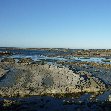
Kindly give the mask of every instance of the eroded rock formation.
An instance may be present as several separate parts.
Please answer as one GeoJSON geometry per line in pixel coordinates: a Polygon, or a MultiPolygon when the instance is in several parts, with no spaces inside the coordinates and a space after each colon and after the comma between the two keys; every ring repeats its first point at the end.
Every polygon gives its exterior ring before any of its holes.
{"type": "Polygon", "coordinates": [[[70,93],[83,92],[85,91],[90,92],[94,92],[104,90],[106,89],[106,84],[101,80],[84,71],[80,71],[76,73],[72,72],[74,71],[69,69],[70,68],[62,67],[60,68],[56,66],[45,64],[46,65],[30,64],[25,64],[25,65],[18,63],[11,64],[2,62],[1,61],[0,66],[3,69],[0,69],[0,73],[2,76],[2,74],[6,75],[2,78],[0,75],[0,95],[5,96],[17,96],[34,95],[38,95],[50,93],[55,93],[53,94],[60,93],[70,93]]]}

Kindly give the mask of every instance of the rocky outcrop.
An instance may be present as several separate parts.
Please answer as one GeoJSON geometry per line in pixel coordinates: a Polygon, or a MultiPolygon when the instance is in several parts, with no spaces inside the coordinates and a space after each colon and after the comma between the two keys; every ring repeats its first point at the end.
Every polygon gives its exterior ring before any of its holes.
{"type": "Polygon", "coordinates": [[[82,90],[87,90],[85,91],[92,92],[99,91],[101,89],[102,90],[106,88],[107,86],[104,81],[101,80],[101,79],[94,76],[90,73],[85,71],[78,71],[79,75],[80,75],[80,79],[79,83],[82,90]]]}
{"type": "Polygon", "coordinates": [[[5,58],[0,61],[2,62],[6,62],[11,63],[15,63],[15,60],[12,58],[5,58]]]}
{"type": "Polygon", "coordinates": [[[34,61],[30,58],[21,58],[18,62],[18,63],[22,63],[29,64],[33,62],[34,61]]]}
{"type": "Polygon", "coordinates": [[[30,64],[34,64],[43,65],[48,63],[44,60],[37,60],[39,61],[34,61],[30,64]]]}
{"type": "Polygon", "coordinates": [[[0,63],[0,67],[1,66],[5,69],[7,69],[7,66],[9,71],[5,74],[5,77],[0,80],[0,95],[5,96],[17,96],[34,95],[38,95],[50,93],[56,94],[57,93],[74,93],[87,91],[88,92],[94,92],[104,90],[106,89],[106,84],[101,80],[100,82],[99,79],[86,72],[82,72],[74,73],[72,69],[71,71],[70,69],[65,67],[61,67],[61,68],[56,66],[45,64],[46,65],[31,64],[23,65],[19,63],[11,64],[6,64],[0,63]]]}

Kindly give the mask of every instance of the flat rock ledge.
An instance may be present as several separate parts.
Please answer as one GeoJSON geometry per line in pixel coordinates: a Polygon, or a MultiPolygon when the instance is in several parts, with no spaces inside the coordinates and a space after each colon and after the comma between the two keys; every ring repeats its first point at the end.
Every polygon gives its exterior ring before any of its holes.
{"type": "Polygon", "coordinates": [[[82,92],[95,92],[104,91],[107,89],[107,85],[99,78],[95,77],[91,74],[87,72],[83,71],[78,71],[80,72],[74,73],[72,69],[71,71],[70,69],[65,67],[61,67],[61,68],[57,66],[45,64],[46,65],[30,64],[26,64],[24,65],[20,63],[10,63],[0,62],[0,95],[2,96],[15,97],[19,96],[23,97],[29,95],[27,96],[34,95],[55,94],[75,93],[82,92]]]}

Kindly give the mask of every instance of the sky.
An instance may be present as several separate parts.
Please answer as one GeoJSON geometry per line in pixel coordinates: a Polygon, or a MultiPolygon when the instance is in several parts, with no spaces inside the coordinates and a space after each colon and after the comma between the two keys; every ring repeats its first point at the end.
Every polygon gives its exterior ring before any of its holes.
{"type": "Polygon", "coordinates": [[[24,47],[46,48],[71,48],[75,49],[82,48],[88,49],[95,48],[99,49],[103,48],[107,48],[107,49],[111,48],[111,0],[0,0],[0,47],[21,47],[26,48],[24,47]]]}

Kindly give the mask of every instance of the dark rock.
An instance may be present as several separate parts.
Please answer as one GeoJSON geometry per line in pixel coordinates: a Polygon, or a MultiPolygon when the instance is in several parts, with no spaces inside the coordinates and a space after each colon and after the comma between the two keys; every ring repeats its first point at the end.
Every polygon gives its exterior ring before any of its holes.
{"type": "Polygon", "coordinates": [[[15,60],[12,58],[5,58],[0,61],[3,62],[15,63],[15,60]]]}
{"type": "Polygon", "coordinates": [[[34,61],[30,58],[23,58],[19,59],[18,63],[28,63],[28,64],[33,62],[34,61]]]}

